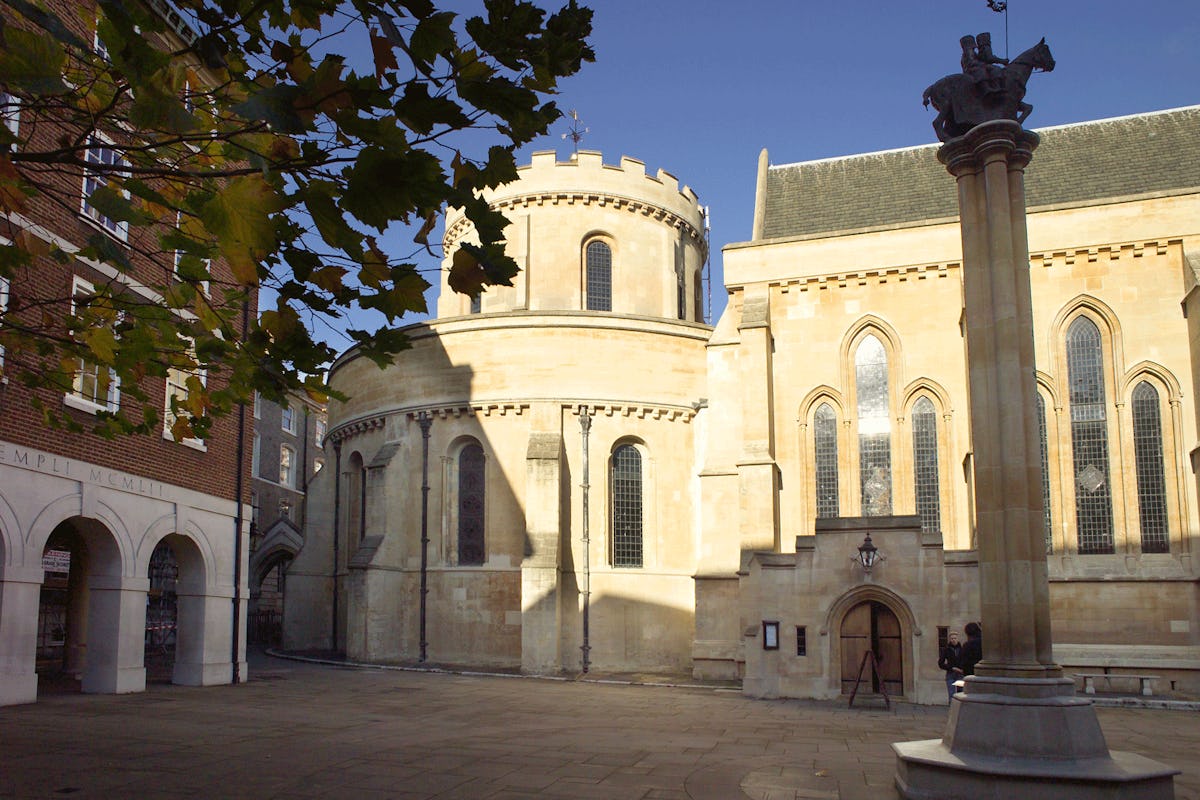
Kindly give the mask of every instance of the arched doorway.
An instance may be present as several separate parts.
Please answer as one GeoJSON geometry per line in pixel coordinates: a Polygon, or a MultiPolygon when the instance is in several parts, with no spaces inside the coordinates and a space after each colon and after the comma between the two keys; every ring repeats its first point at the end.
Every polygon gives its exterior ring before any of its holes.
{"type": "Polygon", "coordinates": [[[39,597],[36,649],[36,665],[39,692],[79,691],[82,684],[88,691],[88,674],[92,685],[108,683],[118,668],[115,640],[121,627],[119,606],[97,600],[92,590],[120,579],[121,557],[111,533],[97,519],[73,517],[58,524],[51,533],[42,551],[44,578],[39,597]]]}
{"type": "Polygon", "coordinates": [[[901,625],[895,613],[884,603],[874,600],[868,600],[855,605],[843,618],[840,631],[841,669],[841,688],[843,695],[853,692],[866,652],[874,652],[879,669],[878,675],[869,666],[863,673],[863,681],[858,690],[879,693],[882,685],[890,696],[901,696],[904,692],[904,670],[901,625]]]}
{"type": "Polygon", "coordinates": [[[178,603],[177,586],[179,575],[179,567],[173,550],[167,540],[158,543],[151,556],[148,571],[149,586],[147,597],[144,659],[148,682],[168,683],[172,681],[176,653],[178,618],[178,603]]]}

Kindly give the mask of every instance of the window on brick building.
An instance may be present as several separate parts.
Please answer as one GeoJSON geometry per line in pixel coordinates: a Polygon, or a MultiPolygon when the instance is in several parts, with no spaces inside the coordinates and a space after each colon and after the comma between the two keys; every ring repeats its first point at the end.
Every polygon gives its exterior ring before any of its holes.
{"type": "MultiPolygon", "coordinates": [[[[211,274],[211,259],[199,257],[177,248],[173,254],[173,276],[178,280],[189,281],[193,283],[207,296],[210,292],[210,282],[207,276],[211,274]]],[[[181,211],[176,213],[176,228],[179,229],[181,236],[184,223],[181,211]]]]}
{"type": "Polygon", "coordinates": [[[322,417],[318,417],[315,421],[315,443],[318,448],[323,447],[327,432],[327,423],[326,419],[322,417]]]}
{"type": "Polygon", "coordinates": [[[91,166],[84,174],[81,210],[82,214],[119,239],[124,240],[128,238],[128,223],[112,219],[93,206],[89,200],[95,192],[108,185],[111,174],[129,166],[129,162],[122,157],[109,140],[97,134],[89,137],[85,158],[86,163],[91,166]]]}
{"type": "MultiPolygon", "coordinates": [[[[69,406],[91,413],[102,411],[114,412],[118,410],[120,398],[119,381],[114,371],[82,358],[77,361],[71,392],[63,399],[69,406]]],[[[76,314],[94,293],[93,284],[75,276],[72,291],[72,314],[76,314]]]]}
{"type": "Polygon", "coordinates": [[[295,479],[294,465],[295,463],[295,454],[294,450],[286,445],[282,445],[280,451],[279,484],[290,488],[294,487],[295,479]]]}
{"type": "MultiPolygon", "coordinates": [[[[167,371],[163,434],[164,438],[174,439],[173,430],[178,414],[172,407],[183,410],[193,389],[200,391],[206,386],[206,371],[197,367],[187,368],[175,366],[169,366],[167,371]]],[[[186,445],[202,449],[205,445],[203,440],[197,437],[186,437],[180,441],[186,445]]],[[[194,345],[188,341],[185,345],[187,357],[192,361],[196,359],[194,345]]]]}
{"type": "Polygon", "coordinates": [[[251,467],[252,477],[260,477],[260,437],[257,432],[253,434],[252,453],[252,462],[251,467]]]}
{"type": "Polygon", "coordinates": [[[261,396],[257,390],[254,394],[254,401],[253,414],[255,419],[261,419],[261,396]]]}
{"type": "MultiPolygon", "coordinates": [[[[0,122],[3,126],[3,130],[15,140],[19,134],[19,113],[20,107],[18,98],[0,90],[0,122]]],[[[15,141],[9,141],[0,146],[0,151],[10,151],[16,148],[15,141]]]]}
{"type": "MultiPolygon", "coordinates": [[[[0,277],[0,318],[7,312],[9,297],[9,290],[10,284],[9,279],[0,277]]],[[[0,376],[3,376],[4,354],[4,348],[0,344],[0,376]]],[[[0,242],[5,242],[1,238],[0,242]]]]}
{"type": "Polygon", "coordinates": [[[294,407],[290,406],[281,407],[281,426],[283,431],[293,434],[296,434],[296,416],[294,407]]]}

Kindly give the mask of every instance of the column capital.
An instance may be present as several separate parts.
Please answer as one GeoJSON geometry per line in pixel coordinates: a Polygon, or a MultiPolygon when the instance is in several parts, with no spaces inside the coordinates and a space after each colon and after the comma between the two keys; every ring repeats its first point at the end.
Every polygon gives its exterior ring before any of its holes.
{"type": "Polygon", "coordinates": [[[1008,120],[997,120],[978,125],[962,136],[950,140],[937,151],[938,158],[955,177],[978,171],[984,164],[1003,159],[1011,168],[1023,169],[1031,160],[1033,151],[1040,142],[1040,137],[1035,133],[1023,129],[1018,123],[1008,120]]]}

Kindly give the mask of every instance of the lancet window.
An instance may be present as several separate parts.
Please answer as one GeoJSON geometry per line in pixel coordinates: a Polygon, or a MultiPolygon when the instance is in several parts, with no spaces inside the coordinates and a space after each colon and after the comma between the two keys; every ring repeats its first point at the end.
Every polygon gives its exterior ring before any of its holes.
{"type": "Polygon", "coordinates": [[[817,517],[839,517],[838,445],[837,440],[837,420],[835,412],[829,403],[822,403],[815,412],[813,425],[817,510],[817,517]]]}
{"type": "Polygon", "coordinates": [[[1158,391],[1147,381],[1140,381],[1132,393],[1133,431],[1137,478],[1137,489],[1142,551],[1148,553],[1164,553],[1169,551],[1168,526],[1161,417],[1158,391]]]}
{"type": "Polygon", "coordinates": [[[1082,554],[1112,553],[1114,549],[1113,522],[1103,358],[1103,345],[1099,329],[1090,319],[1081,316],[1071,323],[1066,333],[1066,348],[1069,388],[1072,454],[1078,550],[1082,554]]]}
{"type": "Polygon", "coordinates": [[[458,462],[458,564],[481,565],[485,560],[485,459],[482,447],[476,443],[469,443],[460,450],[458,462]]]}
{"type": "Polygon", "coordinates": [[[643,563],[643,484],[642,455],[634,445],[622,444],[613,451],[610,464],[610,485],[612,532],[612,563],[614,567],[641,567],[643,563]]]}
{"type": "Polygon", "coordinates": [[[891,425],[889,414],[888,367],[886,350],[875,335],[867,335],[857,347],[855,358],[861,500],[861,513],[865,516],[891,515],[892,509],[891,425]]]}
{"type": "Polygon", "coordinates": [[[1036,403],[1039,431],[1039,445],[1041,469],[1041,486],[1043,506],[1043,520],[1045,544],[1045,550],[1047,554],[1053,553],[1053,535],[1050,490],[1048,442],[1045,401],[1042,395],[1037,393],[1036,403]]]}
{"type": "Polygon", "coordinates": [[[585,250],[586,282],[586,310],[612,311],[612,251],[608,244],[602,241],[595,240],[588,243],[585,250]]]}
{"type": "Polygon", "coordinates": [[[913,435],[913,457],[916,510],[921,519],[922,530],[940,532],[940,485],[938,463],[937,418],[933,404],[928,397],[922,397],[914,404],[911,416],[913,435]]]}

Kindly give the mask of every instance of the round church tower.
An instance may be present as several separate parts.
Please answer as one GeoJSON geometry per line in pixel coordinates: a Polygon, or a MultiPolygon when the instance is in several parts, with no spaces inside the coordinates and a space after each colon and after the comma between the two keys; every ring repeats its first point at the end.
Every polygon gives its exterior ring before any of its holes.
{"type": "Polygon", "coordinates": [[[677,178],[660,169],[655,176],[647,175],[643,161],[622,157],[620,166],[604,165],[599,152],[581,151],[570,161],[558,162],[554,151],[534,153],[530,164],[519,169],[519,179],[484,195],[492,207],[504,213],[511,223],[507,231],[508,251],[522,269],[511,287],[489,287],[478,299],[454,293],[446,282],[450,258],[460,241],[471,236],[473,228],[460,209],[447,214],[444,250],[448,257],[443,266],[437,317],[519,310],[590,310],[703,322],[702,269],[707,256],[702,211],[690,187],[679,188],[677,178]]]}
{"type": "MultiPolygon", "coordinates": [[[[350,657],[379,661],[417,660],[551,672],[578,670],[585,664],[606,670],[690,671],[694,629],[695,520],[701,467],[696,432],[707,392],[701,274],[706,255],[703,216],[695,194],[663,170],[648,176],[642,162],[625,157],[618,166],[604,165],[598,153],[581,152],[569,162],[557,162],[554,153],[537,153],[515,182],[486,195],[508,218],[507,247],[522,269],[512,287],[492,287],[475,300],[452,292],[443,277],[437,319],[406,328],[413,346],[383,370],[353,349],[334,362],[328,381],[349,399],[329,406],[326,468],[310,486],[307,540],[290,573],[285,637],[288,647],[344,647],[350,657]]],[[[445,238],[447,253],[473,231],[460,212],[448,214],[445,238]]]]}

